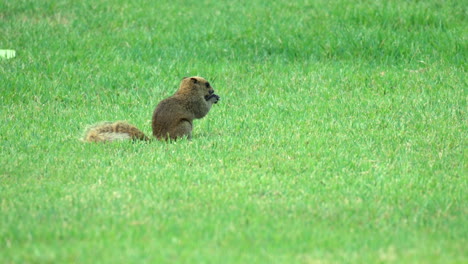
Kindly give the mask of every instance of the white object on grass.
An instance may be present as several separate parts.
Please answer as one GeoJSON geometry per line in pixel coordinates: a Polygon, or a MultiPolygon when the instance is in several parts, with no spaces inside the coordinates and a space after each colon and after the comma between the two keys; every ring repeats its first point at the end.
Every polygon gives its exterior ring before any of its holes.
{"type": "Polygon", "coordinates": [[[4,58],[8,59],[13,58],[16,56],[16,52],[15,50],[11,50],[5,49],[7,50],[1,49],[0,50],[0,58],[4,58]]]}

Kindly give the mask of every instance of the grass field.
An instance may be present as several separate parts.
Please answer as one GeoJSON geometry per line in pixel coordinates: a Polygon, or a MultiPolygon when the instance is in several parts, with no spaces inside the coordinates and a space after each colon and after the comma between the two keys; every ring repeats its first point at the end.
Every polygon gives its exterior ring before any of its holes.
{"type": "Polygon", "coordinates": [[[468,263],[467,110],[467,4],[460,0],[401,1],[304,0],[294,1],[151,1],[97,0],[67,1],[8,0],[0,2],[0,49],[16,49],[16,58],[0,60],[0,113],[3,120],[0,129],[0,263],[468,263]],[[204,119],[195,121],[192,141],[100,144],[87,144],[79,141],[85,126],[101,121],[128,120],[149,135],[152,110],[160,100],[174,93],[182,76],[200,75],[208,79],[222,99],[204,119]]]}

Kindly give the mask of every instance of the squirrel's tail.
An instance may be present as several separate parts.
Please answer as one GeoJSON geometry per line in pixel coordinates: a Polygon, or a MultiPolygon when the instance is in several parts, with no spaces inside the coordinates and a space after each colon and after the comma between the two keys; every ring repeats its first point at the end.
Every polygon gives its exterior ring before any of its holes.
{"type": "Polygon", "coordinates": [[[144,133],[134,126],[126,122],[122,121],[118,121],[116,122],[105,122],[97,124],[92,126],[87,129],[84,136],[82,140],[86,142],[109,142],[119,140],[124,140],[128,139],[137,140],[150,140],[144,133]]]}

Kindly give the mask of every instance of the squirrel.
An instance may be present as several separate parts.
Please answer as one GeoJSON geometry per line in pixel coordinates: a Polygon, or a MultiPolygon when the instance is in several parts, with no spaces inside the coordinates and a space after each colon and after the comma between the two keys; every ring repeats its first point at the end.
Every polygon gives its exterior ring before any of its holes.
{"type": "MultiPolygon", "coordinates": [[[[212,104],[216,104],[221,98],[213,92],[215,91],[208,81],[201,77],[195,76],[193,77],[186,77],[182,79],[180,86],[175,94],[161,101],[156,107],[153,113],[152,120],[152,128],[153,136],[159,140],[174,140],[185,137],[190,140],[192,135],[193,120],[202,118],[210,111],[212,104]]],[[[129,139],[147,141],[151,139],[136,127],[124,121],[117,121],[115,122],[105,122],[94,125],[87,129],[84,136],[83,141],[88,142],[106,142],[129,139]]]]}

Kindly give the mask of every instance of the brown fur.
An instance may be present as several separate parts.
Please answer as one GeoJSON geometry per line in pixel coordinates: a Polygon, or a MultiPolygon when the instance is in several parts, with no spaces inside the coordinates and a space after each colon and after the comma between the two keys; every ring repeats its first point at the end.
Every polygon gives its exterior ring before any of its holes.
{"type": "Polygon", "coordinates": [[[138,140],[150,140],[147,136],[136,127],[123,121],[118,121],[116,122],[106,122],[98,124],[89,128],[86,133],[84,141],[91,142],[95,142],[112,141],[129,139],[138,140]]]}
{"type": "Polygon", "coordinates": [[[204,78],[198,77],[191,77],[183,79],[177,92],[172,96],[160,102],[154,111],[152,119],[152,124],[153,136],[159,139],[175,139],[183,137],[191,138],[193,124],[193,120],[203,118],[209,111],[213,103],[217,103],[219,96],[215,95],[212,87],[204,78]]]}
{"type": "MultiPolygon", "coordinates": [[[[212,104],[217,103],[219,99],[211,86],[204,78],[195,76],[196,77],[188,77],[183,79],[179,88],[174,95],[161,101],[154,110],[152,120],[153,136],[160,140],[176,140],[177,138],[186,137],[191,140],[193,120],[202,118],[208,113],[211,108],[212,104]]],[[[134,126],[123,121],[116,122],[107,122],[95,125],[89,128],[86,132],[83,140],[89,142],[103,142],[128,139],[139,140],[150,140],[144,133],[134,126]]]]}

